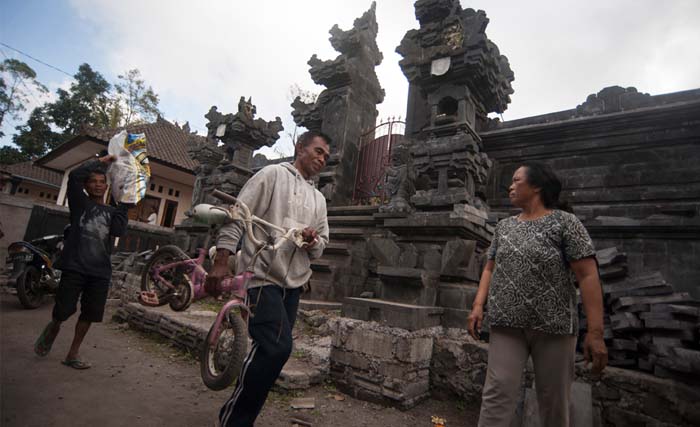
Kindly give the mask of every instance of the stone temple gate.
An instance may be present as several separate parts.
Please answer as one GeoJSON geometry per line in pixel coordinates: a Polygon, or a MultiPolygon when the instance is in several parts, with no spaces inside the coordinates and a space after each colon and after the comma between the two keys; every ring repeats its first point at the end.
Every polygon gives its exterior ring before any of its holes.
{"type": "MultiPolygon", "coordinates": [[[[408,31],[397,48],[409,87],[404,136],[376,153],[375,163],[384,168],[382,204],[357,203],[356,182],[367,159],[362,157],[363,137],[375,128],[377,109],[384,96],[374,69],[383,59],[376,43],[378,29],[374,5],[346,31],[332,27],[330,41],[340,55],[325,62],[314,56],[309,60],[311,79],[326,87],[313,105],[294,100],[292,117],[298,125],[323,131],[333,138],[331,161],[317,184],[329,203],[330,242],[322,258],[313,261],[309,293],[302,298],[304,308],[339,308],[348,320],[338,332],[331,355],[331,373],[338,386],[363,397],[409,407],[428,395],[431,383],[452,386],[456,393],[473,393],[436,370],[435,354],[447,352],[450,358],[461,350],[433,347],[454,341],[437,342],[436,328],[465,328],[496,221],[512,213],[504,193],[513,170],[523,161],[534,159],[550,163],[563,179],[563,191],[595,240],[604,281],[608,312],[606,338],[617,364],[649,371],[657,376],[682,380],[697,378],[699,312],[667,306],[697,307],[700,287],[700,90],[653,96],[625,87],[607,87],[570,110],[502,123],[487,116],[505,111],[510,100],[514,75],[507,59],[485,33],[489,21],[484,12],[461,8],[459,0],[417,0],[414,5],[419,28],[408,31]],[[652,313],[657,302],[688,317],[678,320],[676,312],[652,313]],[[670,359],[667,352],[676,350],[686,356],[670,359]],[[640,353],[646,347],[665,354],[640,353]],[[644,324],[657,325],[649,333],[644,324]]],[[[255,107],[242,97],[237,114],[221,115],[214,106],[208,114],[208,143],[192,144],[191,153],[200,163],[194,202],[201,202],[212,187],[236,194],[252,172],[252,150],[275,142],[282,123],[254,119],[255,107]]],[[[188,250],[203,245],[208,230],[185,224],[182,243],[188,250]]],[[[483,367],[483,356],[469,356],[460,373],[482,383],[470,365],[483,367]]]]}

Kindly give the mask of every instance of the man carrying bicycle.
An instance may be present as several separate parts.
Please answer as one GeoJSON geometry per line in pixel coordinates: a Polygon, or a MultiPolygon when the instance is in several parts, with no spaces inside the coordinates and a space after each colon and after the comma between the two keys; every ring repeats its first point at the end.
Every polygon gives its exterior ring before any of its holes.
{"type": "MultiPolygon", "coordinates": [[[[251,214],[284,228],[303,228],[303,238],[308,243],[302,250],[291,242],[286,242],[278,250],[262,252],[255,258],[256,247],[249,239],[244,239],[238,264],[243,270],[255,259],[254,276],[249,282],[248,303],[254,315],[249,320],[249,332],[254,342],[244,361],[235,390],[220,412],[219,421],[222,426],[231,427],[253,426],[271,388],[274,384],[292,351],[292,331],[296,316],[302,286],[307,283],[311,275],[310,260],[320,257],[329,239],[329,231],[325,198],[315,187],[311,179],[320,173],[329,158],[330,138],[323,133],[310,131],[300,136],[296,145],[294,162],[267,166],[252,177],[241,190],[237,198],[248,206],[251,214]]],[[[207,286],[216,287],[228,273],[228,257],[234,252],[243,232],[243,226],[239,221],[222,226],[217,243],[217,254],[212,271],[207,279],[207,286]]],[[[277,232],[260,227],[253,230],[258,240],[268,240],[268,235],[275,237],[277,232]]]]}

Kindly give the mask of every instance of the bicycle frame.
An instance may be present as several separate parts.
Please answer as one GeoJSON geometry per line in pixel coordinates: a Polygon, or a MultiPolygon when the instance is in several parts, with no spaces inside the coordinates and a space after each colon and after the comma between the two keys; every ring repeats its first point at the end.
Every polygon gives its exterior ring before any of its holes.
{"type": "MultiPolygon", "coordinates": [[[[224,217],[231,221],[239,221],[243,222],[247,231],[246,235],[258,248],[275,250],[281,246],[285,239],[300,247],[305,247],[308,243],[303,240],[301,229],[284,229],[268,222],[251,214],[247,206],[228,194],[214,190],[213,196],[231,204],[228,209],[209,205],[199,205],[194,208],[196,216],[214,212],[218,219],[224,217]],[[283,234],[276,242],[268,242],[259,240],[255,238],[252,227],[254,221],[283,234]]],[[[224,278],[217,288],[217,293],[230,292],[233,297],[220,310],[212,327],[213,330],[206,345],[214,346],[218,341],[221,331],[221,326],[229,312],[236,308],[240,309],[241,315],[246,324],[252,314],[246,302],[248,282],[254,275],[252,268],[261,251],[257,251],[247,271],[236,276],[224,278]]],[[[200,248],[196,259],[188,259],[154,267],[146,274],[151,274],[154,282],[163,284],[173,291],[170,297],[177,296],[177,287],[164,278],[160,273],[183,267],[187,269],[185,276],[190,287],[191,295],[188,305],[193,301],[201,299],[209,295],[205,286],[207,273],[202,266],[207,252],[200,248]]],[[[143,291],[140,299],[142,303],[152,302],[153,296],[144,295],[143,291]]],[[[155,304],[158,304],[158,296],[155,294],[155,304]]]]}

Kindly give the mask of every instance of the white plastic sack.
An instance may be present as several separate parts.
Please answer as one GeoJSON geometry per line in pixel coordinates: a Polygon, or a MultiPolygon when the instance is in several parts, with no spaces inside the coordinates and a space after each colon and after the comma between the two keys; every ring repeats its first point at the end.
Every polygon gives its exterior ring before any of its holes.
{"type": "Polygon", "coordinates": [[[114,201],[130,204],[136,204],[144,198],[151,173],[147,155],[147,143],[145,134],[130,134],[125,131],[120,131],[110,141],[108,147],[108,153],[117,157],[108,170],[114,201]]]}

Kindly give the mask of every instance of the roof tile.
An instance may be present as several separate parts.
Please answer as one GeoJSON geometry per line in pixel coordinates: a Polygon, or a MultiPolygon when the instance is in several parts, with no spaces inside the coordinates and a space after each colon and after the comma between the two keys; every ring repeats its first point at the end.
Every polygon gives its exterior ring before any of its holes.
{"type": "Polygon", "coordinates": [[[10,165],[4,165],[0,166],[0,170],[22,178],[26,178],[46,183],[52,185],[60,187],[63,174],[34,164],[32,160],[10,165]]]}
{"type": "MultiPolygon", "coordinates": [[[[155,123],[141,124],[128,126],[126,129],[129,133],[145,133],[147,141],[147,150],[149,158],[157,160],[192,171],[199,164],[190,157],[187,151],[187,147],[188,141],[191,137],[204,139],[204,137],[191,134],[176,125],[171,123],[166,120],[159,118],[155,123]]],[[[86,126],[81,130],[81,134],[92,137],[107,143],[115,134],[124,129],[124,127],[113,129],[102,129],[86,126]]]]}

